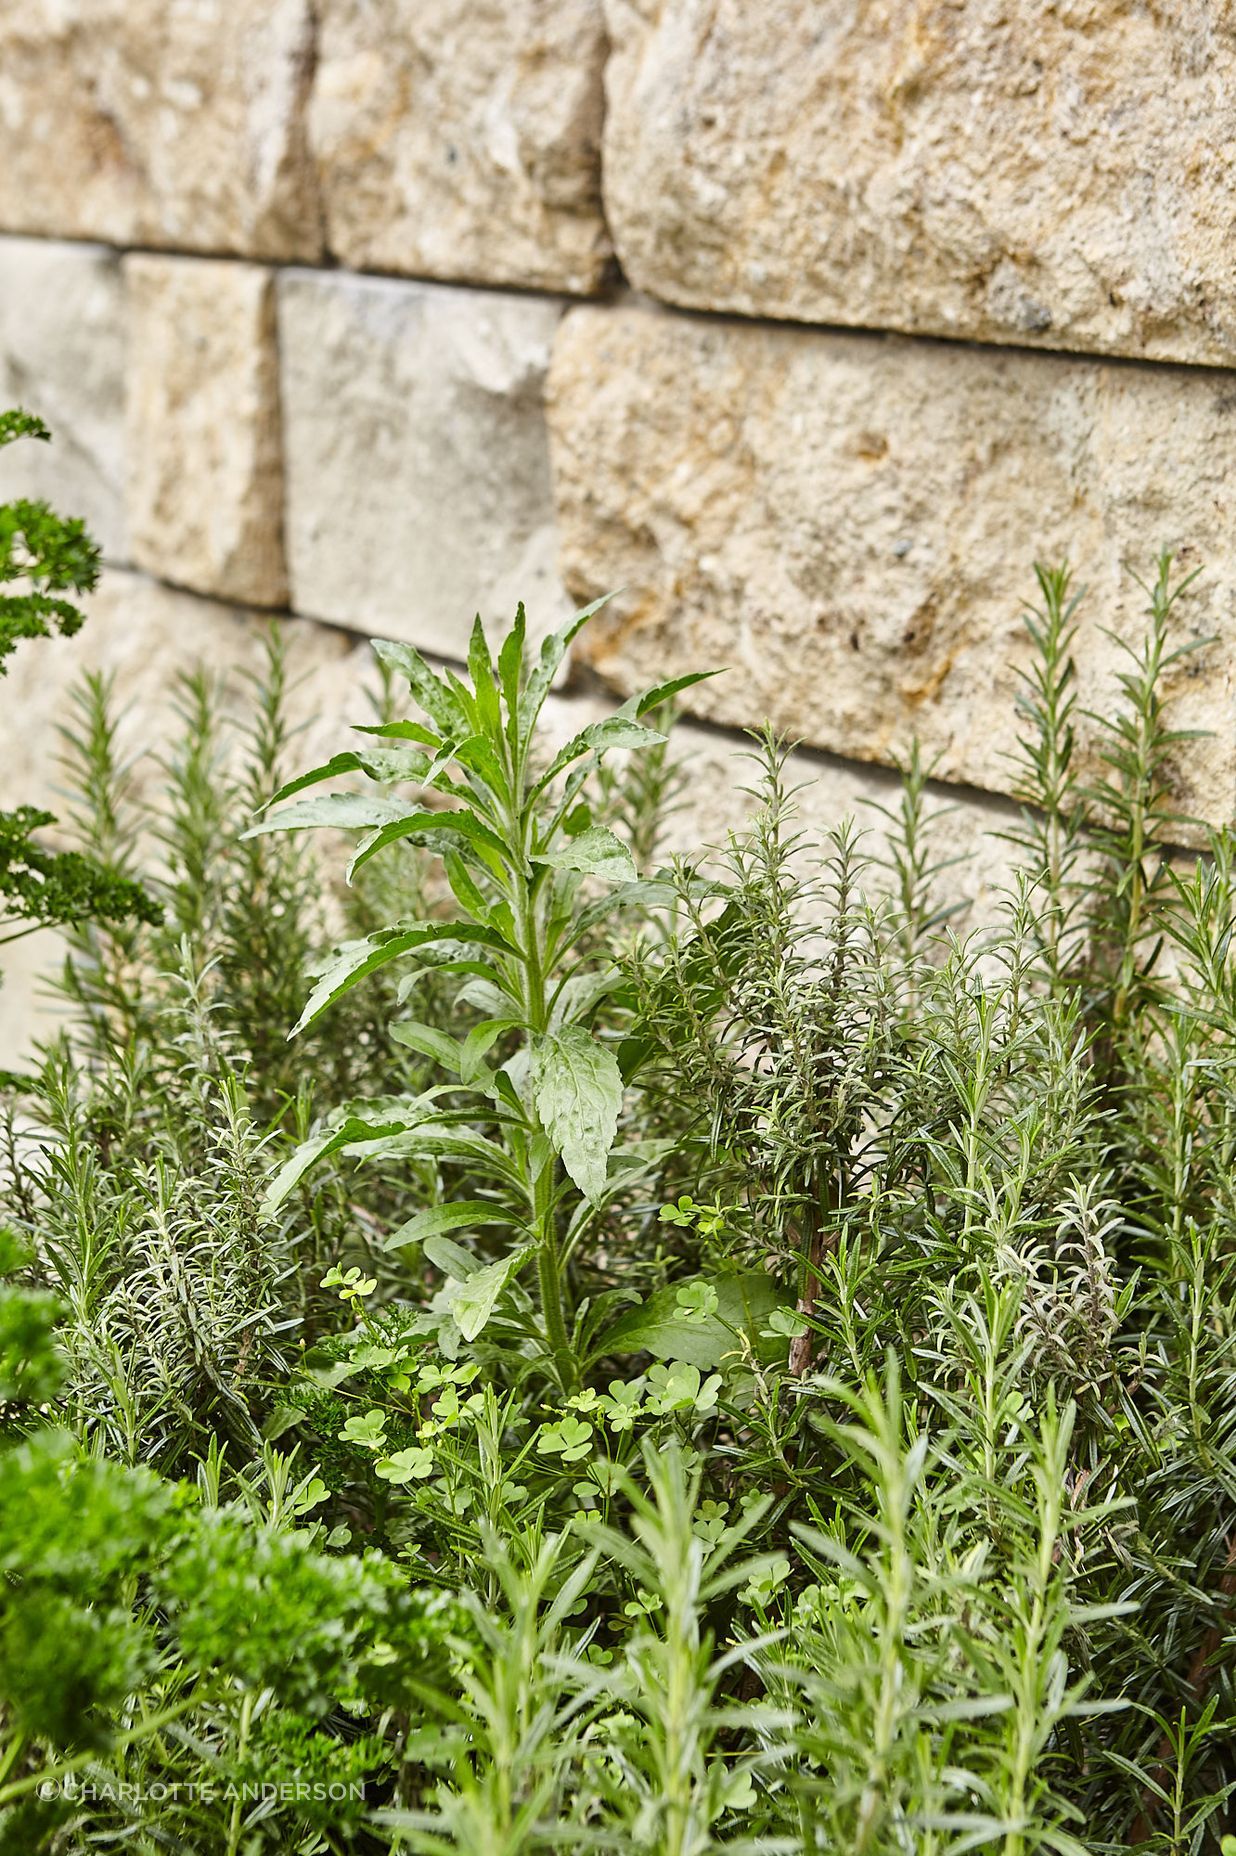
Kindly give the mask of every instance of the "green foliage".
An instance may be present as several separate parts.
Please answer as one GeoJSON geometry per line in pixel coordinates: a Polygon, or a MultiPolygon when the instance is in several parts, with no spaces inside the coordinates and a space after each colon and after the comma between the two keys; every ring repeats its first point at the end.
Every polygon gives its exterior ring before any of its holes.
{"type": "MultiPolygon", "coordinates": [[[[97,584],[101,554],[81,520],[58,517],[45,503],[21,500],[0,506],[0,585],[23,582],[29,591],[0,596],[0,675],[19,640],[50,635],[53,627],[68,636],[79,630],[85,618],[79,607],[59,596],[62,592],[87,593],[97,584]]],[[[51,433],[40,419],[18,410],[0,412],[0,449],[23,437],[50,443],[51,433]]]]}
{"type": "MultiPolygon", "coordinates": [[[[358,1103],[302,1153],[306,1166],[333,1152],[453,1163],[481,1185],[497,1222],[512,1229],[514,1244],[474,1280],[458,1243],[449,1269],[459,1287],[442,1307],[448,1347],[477,1338],[526,1264],[536,1264],[540,1321],[534,1327],[548,1366],[565,1392],[578,1382],[579,1364],[567,1263],[612,1194],[644,1165],[640,1154],[611,1156],[623,1102],[613,999],[619,972],[596,930],[608,919],[648,902],[654,890],[638,879],[629,847],[591,812],[587,784],[610,752],[660,747],[665,738],[639,719],[694,678],[632,698],[616,716],[583,729],[542,768],[535,757],[540,710],[571,641],[595,606],[546,639],[534,663],[526,652],[523,609],[495,661],[478,618],[469,649],[470,687],[449,671],[441,677],[408,645],[375,647],[393,678],[403,680],[425,720],[397,719],[364,731],[386,741],[415,744],[377,753],[345,753],[282,787],[274,804],[345,772],[361,774],[381,789],[395,776],[420,783],[415,801],[348,792],[294,801],[254,826],[249,836],[327,826],[364,832],[349,869],[349,880],[377,854],[416,845],[438,859],[455,904],[450,920],[399,920],[343,947],[324,965],[294,1029],[304,1031],[362,981],[398,962],[411,969],[400,996],[414,995],[417,969],[456,979],[455,1008],[473,1020],[465,1038],[403,1017],[392,1024],[391,1037],[429,1059],[443,1079],[400,1110],[358,1103]],[[608,893],[589,894],[586,878],[608,893]]],[[[304,1175],[295,1159],[275,1184],[273,1209],[304,1175]]]]}
{"type": "Polygon", "coordinates": [[[23,921],[38,927],[93,920],[152,919],[154,906],[138,886],[90,861],[79,852],[55,852],[40,846],[33,834],[56,822],[51,812],[24,806],[0,816],[0,891],[7,912],[0,925],[8,929],[23,921]]]}
{"type": "Polygon", "coordinates": [[[712,857],[657,867],[658,813],[674,795],[661,688],[562,744],[546,742],[542,708],[572,627],[529,656],[521,619],[495,655],[477,627],[465,679],[392,644],[375,719],[321,769],[293,775],[278,641],[238,723],[203,677],[186,682],[162,802],[137,808],[105,684],[86,685],[66,742],[79,848],[135,880],[137,844],[159,845],[161,920],[82,923],[62,983],[75,1017],[1,1130],[0,1371],[0,1848],[330,1852],[901,1855],[1222,1856],[1236,1833],[1236,1151],[1234,1147],[1236,850],[1178,815],[1169,697],[1182,591],[1166,561],[1146,590],[1150,622],[1100,717],[1078,710],[1070,652],[1078,605],[1065,570],[1041,572],[1021,714],[1014,882],[995,915],[969,922],[962,867],[938,851],[938,797],[916,752],[870,838],[848,823],[818,845],[801,828],[782,746],[757,740],[752,820],[712,857]],[[347,832],[351,885],[330,880],[347,832]]]}
{"type": "MultiPolygon", "coordinates": [[[[155,920],[156,907],[139,885],[78,851],[53,851],[35,835],[56,822],[51,813],[30,806],[0,814],[0,945],[40,927],[93,921],[155,920]]],[[[0,676],[7,670],[7,660],[21,640],[51,636],[54,628],[68,636],[80,629],[85,617],[79,608],[60,596],[65,590],[85,594],[97,585],[101,554],[80,520],[60,518],[43,503],[23,500],[0,505],[0,587],[21,583],[28,590],[0,595],[0,676]]],[[[22,411],[0,412],[0,449],[23,437],[49,442],[51,434],[40,420],[22,411]]]]}

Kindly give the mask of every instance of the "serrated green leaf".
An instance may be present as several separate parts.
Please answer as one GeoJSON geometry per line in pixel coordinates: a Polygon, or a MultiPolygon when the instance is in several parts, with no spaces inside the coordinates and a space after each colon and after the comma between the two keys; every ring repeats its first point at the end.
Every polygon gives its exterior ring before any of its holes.
{"type": "Polygon", "coordinates": [[[533,861],[556,868],[596,875],[612,884],[636,883],[638,875],[628,847],[607,827],[591,826],[557,849],[537,854],[533,861]]]}
{"type": "Polygon", "coordinates": [[[399,641],[375,640],[372,647],[375,655],[388,669],[406,679],[413,695],[439,731],[445,735],[468,732],[468,717],[448,684],[432,671],[422,656],[412,646],[399,641]]]}
{"type": "Polygon", "coordinates": [[[610,750],[636,750],[660,744],[667,740],[664,735],[619,714],[590,725],[561,749],[535,788],[540,791],[568,766],[586,754],[601,753],[610,750]]]}
{"type": "Polygon", "coordinates": [[[598,1345],[601,1352],[619,1354],[646,1352],[660,1359],[681,1361],[711,1371],[738,1351],[735,1329],[747,1337],[759,1358],[774,1359],[783,1355],[786,1347],[768,1340],[761,1331],[774,1308],[793,1304],[774,1279],[762,1272],[748,1272],[691,1280],[708,1283],[717,1294],[716,1312],[702,1319],[686,1317],[677,1292],[692,1282],[675,1282],[623,1316],[603,1335],[598,1345]]]}
{"type": "Polygon", "coordinates": [[[536,1249],[536,1245],[528,1244],[512,1252],[507,1256],[474,1272],[450,1300],[450,1312],[464,1339],[471,1342],[481,1333],[492,1316],[501,1297],[536,1249]]]}
{"type": "Polygon", "coordinates": [[[397,841],[406,840],[436,849],[440,855],[444,847],[454,841],[503,861],[507,860],[506,848],[500,838],[470,812],[423,809],[406,809],[379,826],[359,846],[348,868],[347,879],[350,883],[356,871],[373,856],[397,841]]]}
{"type": "Polygon", "coordinates": [[[384,1240],[384,1248],[391,1250],[427,1240],[454,1230],[492,1225],[510,1225],[516,1222],[514,1214],[491,1201],[468,1200],[428,1208],[414,1215],[384,1240]]]}
{"type": "Polygon", "coordinates": [[[405,802],[377,795],[341,793],[324,795],[296,803],[257,822],[241,836],[245,839],[276,832],[326,827],[343,830],[374,829],[415,815],[415,810],[405,802]]]}
{"type": "Polygon", "coordinates": [[[580,1026],[570,1026],[544,1037],[533,1059],[533,1090],[537,1112],[571,1179],[590,1201],[597,1202],[604,1193],[607,1161],[616,1133],[624,1088],[614,1055],[580,1026]]]}
{"type": "Polygon", "coordinates": [[[485,946],[509,953],[514,951],[495,931],[479,924],[436,922],[409,925],[403,928],[380,931],[364,939],[344,944],[323,969],[290,1036],[295,1036],[359,981],[396,959],[431,943],[462,942],[485,946]]]}

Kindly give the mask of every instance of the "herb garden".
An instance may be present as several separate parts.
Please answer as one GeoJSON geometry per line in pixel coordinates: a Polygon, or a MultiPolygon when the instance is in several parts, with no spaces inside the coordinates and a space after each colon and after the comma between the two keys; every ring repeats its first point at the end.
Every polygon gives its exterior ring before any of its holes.
{"type": "MultiPolygon", "coordinates": [[[[60,1852],[700,1856],[716,1851],[864,1856],[1216,1852],[1236,1824],[1236,841],[1178,816],[1167,670],[1193,647],[1177,620],[1190,591],[1165,558],[1147,584],[1145,630],[1097,717],[1081,716],[1071,662],[1080,596],[1065,570],[1040,570],[1018,716],[1016,874],[989,923],[967,913],[966,869],[933,849],[934,788],[908,742],[900,805],[812,841],[802,826],[785,743],[753,739],[749,825],[692,861],[662,856],[659,831],[676,800],[672,680],[551,747],[541,712],[586,612],[532,649],[521,610],[504,638],[475,629],[465,673],[432,667],[407,644],[376,644],[373,707],[326,765],[306,771],[287,721],[287,666],[277,632],[239,718],[202,672],[179,689],[180,736],[154,804],[137,802],[107,679],[84,677],[58,739],[28,749],[63,764],[61,817],[19,811],[0,820],[0,890],[9,938],[50,922],[64,931],[63,1030],[4,1083],[0,1262],[0,1850],[60,1852]]],[[[68,651],[99,562],[88,533],[35,502],[0,511],[0,651],[68,651]]],[[[10,414],[0,437],[40,441],[38,421],[10,414]]]]}

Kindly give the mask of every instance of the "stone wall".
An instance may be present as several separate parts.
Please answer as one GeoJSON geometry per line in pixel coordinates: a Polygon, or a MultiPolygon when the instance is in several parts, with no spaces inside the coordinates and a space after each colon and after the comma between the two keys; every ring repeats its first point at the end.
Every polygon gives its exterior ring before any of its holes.
{"type": "MultiPolygon", "coordinates": [[[[917,735],[958,804],[945,831],[967,847],[1006,812],[1010,707],[1025,646],[1020,614],[1034,559],[1069,557],[1090,589],[1078,647],[1085,704],[1101,710],[1145,603],[1132,578],[1165,546],[1204,571],[1180,624],[1212,641],[1169,685],[1178,725],[1202,730],[1176,768],[1182,805],[1217,824],[1233,815],[1236,456],[1236,13],[1195,0],[652,0],[29,0],[0,9],[0,403],[23,402],[56,428],[54,448],[14,447],[0,462],[0,495],[21,488],[89,518],[111,563],[87,632],[62,651],[25,647],[0,695],[0,800],[47,796],[45,740],[66,681],[86,663],[112,666],[141,740],[158,739],[175,672],[201,656],[223,671],[252,661],[260,622],[285,623],[308,676],[303,700],[324,740],[354,713],[366,655],[356,635],[385,633],[457,659],[476,608],[499,627],[522,597],[540,627],[604,589],[624,589],[583,643],[560,712],[677,670],[719,663],[729,672],[692,692],[693,807],[675,826],[687,843],[739,816],[736,730],[769,717],[804,742],[811,815],[822,823],[890,790],[889,768],[917,735]]],[[[0,1047],[29,1035],[31,984],[0,991],[0,1047]]],[[[972,872],[980,890],[1000,879],[994,850],[972,872]]]]}

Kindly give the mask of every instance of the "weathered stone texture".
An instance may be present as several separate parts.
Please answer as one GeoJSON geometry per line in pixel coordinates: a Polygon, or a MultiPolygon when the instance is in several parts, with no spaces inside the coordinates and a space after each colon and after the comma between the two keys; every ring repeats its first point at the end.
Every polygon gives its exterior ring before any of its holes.
{"type": "Polygon", "coordinates": [[[19,1069],[33,1056],[36,1043],[47,1041],[56,1034],[58,1016],[55,1000],[48,996],[48,979],[62,965],[65,943],[55,930],[43,930],[21,938],[6,947],[0,992],[0,1068],[19,1069]]]}
{"type": "Polygon", "coordinates": [[[0,227],[269,258],[312,257],[321,249],[316,191],[304,140],[305,93],[312,64],[313,20],[312,0],[20,0],[0,8],[0,227]]]}
{"type": "Polygon", "coordinates": [[[605,37],[600,0],[421,0],[393,7],[382,0],[324,0],[311,120],[330,250],[349,266],[452,280],[512,284],[587,293],[597,286],[610,253],[600,203],[600,145],[605,37]]]}
{"type": "Polygon", "coordinates": [[[1180,803],[1215,821],[1231,819],[1236,790],[1233,666],[1236,655],[1236,393],[1225,375],[1128,367],[882,338],[746,327],[631,307],[613,312],[581,306],[568,314],[556,343],[549,402],[565,579],[579,601],[619,586],[628,590],[584,635],[583,654],[619,689],[714,664],[729,670],[684,698],[699,714],[741,726],[769,716],[788,734],[849,757],[888,762],[918,737],[944,778],[1008,792],[1016,664],[1026,656],[1020,613],[1035,559],[1071,558],[1090,595],[1082,610],[1078,656],[1082,699],[1090,708],[1109,706],[1118,654],[1101,627],[1140,637],[1144,599],[1127,569],[1149,572],[1161,546],[1207,571],[1179,610],[1180,635],[1217,633],[1220,642],[1169,674],[1174,723],[1214,731],[1185,753],[1180,803]]]}
{"type": "Polygon", "coordinates": [[[124,477],[125,304],[120,268],[115,255],[99,247],[20,238],[0,238],[0,409],[18,405],[42,417],[54,434],[50,445],[25,440],[0,452],[0,501],[15,497],[45,498],[61,513],[83,518],[110,558],[123,561],[127,553],[124,477]]]}
{"type": "Polygon", "coordinates": [[[1236,190],[1236,13],[1195,0],[1171,7],[1112,0],[863,0],[605,0],[614,53],[608,67],[604,175],[608,218],[625,272],[637,286],[675,304],[778,317],[1197,361],[1236,357],[1236,190]]]}
{"type": "Polygon", "coordinates": [[[133,558],[137,565],[174,583],[220,598],[265,605],[285,604],[287,589],[282,543],[283,487],[274,283],[262,266],[204,259],[133,256],[125,261],[131,321],[128,409],[129,488],[133,558]]]}
{"type": "Polygon", "coordinates": [[[499,628],[508,623],[520,598],[541,629],[557,624],[567,609],[557,572],[547,437],[542,398],[552,336],[562,311],[555,302],[424,285],[293,272],[280,279],[282,383],[287,463],[287,541],[294,607],[300,612],[373,633],[402,638],[444,656],[462,656],[475,611],[499,628]]]}

